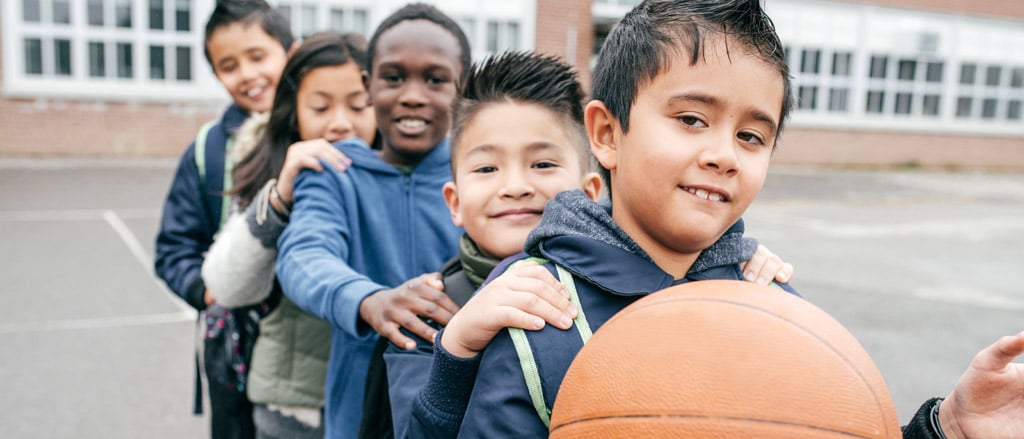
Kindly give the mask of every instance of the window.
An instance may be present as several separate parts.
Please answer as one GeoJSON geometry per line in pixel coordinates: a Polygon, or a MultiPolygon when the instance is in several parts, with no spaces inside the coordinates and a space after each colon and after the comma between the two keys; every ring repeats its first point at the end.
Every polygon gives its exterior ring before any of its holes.
{"type": "Polygon", "coordinates": [[[988,66],[986,69],[986,85],[996,87],[1000,85],[1001,71],[1002,71],[1000,66],[988,66]]]}
{"type": "Polygon", "coordinates": [[[508,25],[507,42],[506,46],[508,50],[519,50],[520,47],[519,42],[520,38],[519,31],[519,26],[518,22],[509,22],[508,25]]]}
{"type": "Polygon", "coordinates": [[[885,92],[877,90],[870,90],[867,94],[867,98],[866,111],[869,113],[882,113],[884,105],[884,100],[885,92]]]}
{"type": "Polygon", "coordinates": [[[43,73],[42,60],[42,41],[38,38],[25,38],[24,41],[25,65],[25,73],[31,75],[40,75],[43,73]]]}
{"type": "Polygon", "coordinates": [[[1022,105],[1024,105],[1024,101],[1018,100],[1012,100],[1008,102],[1007,109],[1007,120],[1022,120],[1022,105]]]}
{"type": "Polygon", "coordinates": [[[89,76],[94,77],[105,77],[105,48],[103,43],[93,41],[88,43],[89,61],[89,76]]]}
{"type": "Polygon", "coordinates": [[[957,98],[956,116],[959,118],[967,118],[971,116],[971,108],[973,103],[973,99],[971,97],[961,96],[957,98]]]}
{"type": "Polygon", "coordinates": [[[961,64],[960,80],[960,84],[970,85],[975,83],[975,74],[977,66],[974,64],[961,64]]]}
{"type": "Polygon", "coordinates": [[[997,100],[993,98],[987,98],[982,101],[982,119],[994,119],[996,116],[997,100]]]}
{"type": "Polygon", "coordinates": [[[926,70],[926,82],[942,82],[943,74],[944,62],[928,62],[926,70]]]}
{"type": "Polygon", "coordinates": [[[898,114],[908,115],[911,113],[911,109],[912,93],[896,93],[895,109],[895,113],[898,114]]]}
{"type": "Polygon", "coordinates": [[[467,37],[468,41],[470,41],[472,47],[472,43],[476,41],[476,19],[472,17],[461,17],[458,21],[461,28],[467,37]]]}
{"type": "Polygon", "coordinates": [[[304,38],[310,35],[318,30],[317,21],[317,13],[316,6],[310,5],[304,5],[300,7],[300,12],[299,16],[300,20],[298,24],[297,37],[304,38]]]}
{"type": "Polygon", "coordinates": [[[940,95],[929,94],[924,96],[923,99],[922,114],[929,116],[938,116],[940,111],[940,95]]]}
{"type": "Polygon", "coordinates": [[[498,51],[498,23],[490,20],[487,24],[487,43],[486,47],[489,52],[494,52],[498,51]]]}
{"type": "Polygon", "coordinates": [[[40,0],[22,0],[22,17],[24,22],[28,22],[37,23],[41,22],[41,17],[40,0]]]}
{"type": "Polygon", "coordinates": [[[816,108],[817,86],[800,86],[798,90],[798,108],[804,110],[813,110],[816,108]]]}
{"type": "Polygon", "coordinates": [[[888,57],[887,56],[873,55],[871,58],[870,63],[869,78],[876,78],[883,79],[886,77],[886,73],[888,57]]]}
{"type": "Polygon", "coordinates": [[[71,61],[71,41],[67,39],[54,39],[55,75],[64,76],[70,76],[72,72],[71,61]]]}
{"type": "Polygon", "coordinates": [[[915,77],[916,68],[917,64],[916,60],[909,60],[905,59],[899,61],[898,66],[898,72],[897,76],[899,80],[904,81],[913,81],[915,77]]]}
{"type": "Polygon", "coordinates": [[[149,48],[149,79],[160,80],[165,79],[165,71],[164,46],[152,45],[149,48]]]}
{"type": "Polygon", "coordinates": [[[132,28],[132,0],[117,0],[114,10],[115,12],[115,22],[117,27],[122,28],[132,28]]]}
{"type": "Polygon", "coordinates": [[[345,28],[344,16],[345,16],[344,10],[340,9],[336,9],[332,8],[329,12],[329,26],[332,30],[342,32],[345,28]]]}
{"type": "Polygon", "coordinates": [[[190,0],[176,0],[175,5],[175,30],[183,32],[187,32],[191,30],[190,21],[190,0]]]}
{"type": "Polygon", "coordinates": [[[176,56],[176,79],[180,81],[186,81],[191,80],[192,76],[191,67],[191,47],[185,46],[178,46],[175,48],[176,56]]]}
{"type": "Polygon", "coordinates": [[[149,0],[149,23],[148,27],[152,30],[163,30],[165,25],[164,22],[165,14],[164,9],[163,0],[149,0]]]}
{"type": "Polygon", "coordinates": [[[800,72],[803,73],[815,74],[819,73],[819,60],[821,51],[816,49],[805,49],[802,51],[801,62],[801,67],[800,72]]]}
{"type": "Polygon", "coordinates": [[[846,52],[837,52],[833,54],[832,73],[833,76],[841,76],[846,77],[850,76],[850,70],[852,53],[846,52]]]}
{"type": "Polygon", "coordinates": [[[486,49],[490,52],[495,52],[507,50],[519,50],[519,23],[512,21],[487,21],[487,30],[486,49]]]}
{"type": "Polygon", "coordinates": [[[1013,88],[1024,88],[1024,68],[1014,68],[1011,73],[1010,86],[1013,88]]]}
{"type": "Polygon", "coordinates": [[[60,24],[71,24],[70,15],[70,7],[69,0],[54,0],[52,5],[53,23],[60,24]]]}
{"type": "Polygon", "coordinates": [[[91,26],[95,26],[102,27],[104,24],[104,13],[103,0],[87,0],[87,12],[88,24],[91,26]]]}
{"type": "Polygon", "coordinates": [[[132,43],[117,43],[116,46],[117,70],[117,76],[120,78],[133,78],[133,72],[132,49],[132,43]]]}
{"type": "Polygon", "coordinates": [[[844,88],[833,88],[830,90],[829,105],[829,111],[834,112],[840,112],[844,113],[848,111],[848,100],[849,90],[844,88]]]}
{"type": "Polygon", "coordinates": [[[363,9],[353,9],[353,20],[352,31],[364,34],[365,36],[369,31],[368,26],[367,11],[363,9]]]}

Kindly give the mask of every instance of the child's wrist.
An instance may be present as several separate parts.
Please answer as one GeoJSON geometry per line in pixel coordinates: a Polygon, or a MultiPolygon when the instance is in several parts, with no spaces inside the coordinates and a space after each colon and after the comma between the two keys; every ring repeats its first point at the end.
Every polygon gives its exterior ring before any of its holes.
{"type": "Polygon", "coordinates": [[[450,335],[452,331],[446,329],[440,333],[440,338],[439,343],[443,349],[449,353],[452,356],[463,359],[468,359],[476,357],[479,353],[479,351],[475,351],[466,347],[452,339],[450,335]]]}

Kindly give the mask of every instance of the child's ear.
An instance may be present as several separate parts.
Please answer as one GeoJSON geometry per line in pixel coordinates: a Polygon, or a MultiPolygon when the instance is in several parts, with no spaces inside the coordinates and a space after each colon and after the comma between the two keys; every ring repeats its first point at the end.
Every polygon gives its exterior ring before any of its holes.
{"type": "Polygon", "coordinates": [[[590,141],[591,151],[593,155],[602,167],[610,171],[616,168],[617,154],[617,147],[618,121],[607,108],[604,103],[598,100],[593,100],[586,105],[584,115],[584,121],[587,134],[590,141]]]}
{"type": "Polygon", "coordinates": [[[587,196],[593,201],[597,201],[600,196],[602,185],[602,180],[598,173],[592,172],[588,172],[584,177],[581,187],[587,196]]]}
{"type": "Polygon", "coordinates": [[[449,209],[454,225],[458,227],[462,227],[463,223],[459,209],[459,202],[457,190],[455,183],[450,181],[444,184],[442,191],[446,204],[449,209]]]}

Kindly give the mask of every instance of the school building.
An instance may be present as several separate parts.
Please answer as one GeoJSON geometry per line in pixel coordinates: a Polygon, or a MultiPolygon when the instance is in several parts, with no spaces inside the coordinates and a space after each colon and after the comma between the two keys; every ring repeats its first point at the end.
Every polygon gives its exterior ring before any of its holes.
{"type": "MultiPolygon", "coordinates": [[[[1019,0],[765,0],[765,6],[786,46],[786,56],[792,72],[797,105],[775,153],[775,163],[991,168],[1024,169],[1024,50],[1024,2],[1019,0]]],[[[95,157],[177,157],[202,123],[218,116],[229,99],[212,74],[203,54],[203,27],[215,0],[2,0],[0,10],[0,157],[76,156],[95,157]]],[[[430,0],[460,23],[470,40],[475,60],[503,50],[535,50],[562,56],[579,67],[584,84],[590,85],[590,69],[609,30],[638,0],[430,0]]],[[[394,0],[270,0],[288,15],[297,36],[325,29],[371,33],[382,19],[406,2],[394,0]]]]}

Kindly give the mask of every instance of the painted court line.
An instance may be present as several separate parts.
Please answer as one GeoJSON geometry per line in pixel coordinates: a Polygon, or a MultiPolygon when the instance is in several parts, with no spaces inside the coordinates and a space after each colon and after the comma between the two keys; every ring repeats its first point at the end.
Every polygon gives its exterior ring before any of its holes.
{"type": "MultiPolygon", "coordinates": [[[[89,209],[65,209],[63,210],[35,210],[13,211],[0,211],[0,222],[68,222],[101,220],[109,210],[89,209]]],[[[121,217],[131,219],[159,219],[159,209],[119,209],[121,217]]]]}
{"type": "Polygon", "coordinates": [[[117,328],[133,326],[141,326],[188,322],[194,321],[196,317],[180,312],[169,313],[101,318],[77,319],[0,324],[0,335],[37,333],[94,329],[117,328]]]}

